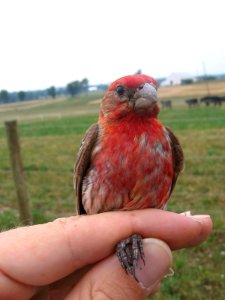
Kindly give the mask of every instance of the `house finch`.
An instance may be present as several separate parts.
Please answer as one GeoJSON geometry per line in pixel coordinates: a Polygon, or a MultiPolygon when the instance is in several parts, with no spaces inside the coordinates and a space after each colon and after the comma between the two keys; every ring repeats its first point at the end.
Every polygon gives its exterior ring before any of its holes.
{"type": "MultiPolygon", "coordinates": [[[[183,153],[178,140],[171,130],[163,126],[157,118],[159,111],[158,100],[156,88],[157,84],[155,79],[146,75],[129,75],[114,81],[109,87],[101,102],[99,118],[98,123],[92,125],[87,131],[80,147],[75,167],[75,186],[77,198],[78,214],[93,214],[115,210],[129,210],[149,208],[156,208],[163,209],[168,201],[179,174],[183,167],[183,153]]],[[[135,278],[135,271],[138,255],[144,260],[141,236],[138,233],[120,242],[117,246],[117,254],[123,268],[135,278]]]]}

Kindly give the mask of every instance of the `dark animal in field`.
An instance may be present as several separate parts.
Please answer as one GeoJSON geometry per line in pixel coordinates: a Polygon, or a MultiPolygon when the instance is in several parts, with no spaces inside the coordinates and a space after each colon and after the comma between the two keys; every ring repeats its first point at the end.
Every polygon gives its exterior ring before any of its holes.
{"type": "Polygon", "coordinates": [[[223,102],[225,97],[213,96],[208,96],[201,98],[201,100],[200,101],[204,103],[205,103],[206,106],[210,106],[208,105],[213,104],[216,106],[217,105],[221,106],[222,102],[223,102]]]}
{"type": "Polygon", "coordinates": [[[163,108],[168,108],[172,109],[172,104],[171,100],[161,100],[162,109],[163,108]]]}
{"type": "Polygon", "coordinates": [[[198,99],[196,98],[192,98],[194,99],[189,99],[185,100],[185,101],[189,108],[193,106],[198,106],[199,102],[198,104],[198,99]]]}

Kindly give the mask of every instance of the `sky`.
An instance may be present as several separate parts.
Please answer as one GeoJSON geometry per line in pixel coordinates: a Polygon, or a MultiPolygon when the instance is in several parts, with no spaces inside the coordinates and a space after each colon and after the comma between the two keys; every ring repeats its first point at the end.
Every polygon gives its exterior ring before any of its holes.
{"type": "Polygon", "coordinates": [[[52,86],[63,86],[72,81],[87,78],[91,84],[108,83],[120,77],[135,73],[139,68],[144,73],[157,78],[167,76],[174,72],[186,72],[196,76],[204,73],[203,63],[208,74],[225,73],[225,35],[224,0],[190,0],[186,1],[182,0],[43,0],[0,0],[0,90],[5,89],[12,91],[42,89],[52,86]]]}

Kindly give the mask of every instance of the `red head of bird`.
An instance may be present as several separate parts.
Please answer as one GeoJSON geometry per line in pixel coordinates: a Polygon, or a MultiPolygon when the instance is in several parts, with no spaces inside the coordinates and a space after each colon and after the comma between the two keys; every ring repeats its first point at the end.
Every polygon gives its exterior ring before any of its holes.
{"type": "Polygon", "coordinates": [[[108,89],[101,103],[100,114],[100,122],[104,120],[104,122],[111,121],[115,121],[120,119],[126,116],[136,116],[136,115],[157,117],[159,111],[157,91],[157,83],[155,79],[149,76],[141,74],[136,75],[129,75],[118,79],[111,84],[108,89]]]}

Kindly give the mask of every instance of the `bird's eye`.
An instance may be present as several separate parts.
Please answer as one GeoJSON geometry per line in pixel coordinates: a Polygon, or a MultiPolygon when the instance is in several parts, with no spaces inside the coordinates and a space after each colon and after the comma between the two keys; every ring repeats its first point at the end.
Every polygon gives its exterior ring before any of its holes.
{"type": "Polygon", "coordinates": [[[124,86],[120,85],[116,87],[116,91],[119,96],[123,96],[125,91],[125,90],[124,86]]]}

